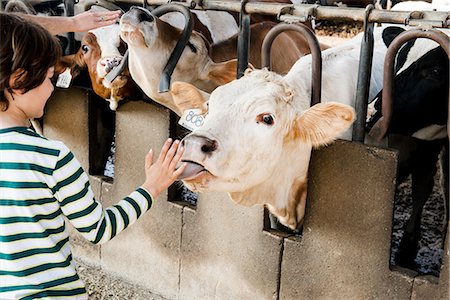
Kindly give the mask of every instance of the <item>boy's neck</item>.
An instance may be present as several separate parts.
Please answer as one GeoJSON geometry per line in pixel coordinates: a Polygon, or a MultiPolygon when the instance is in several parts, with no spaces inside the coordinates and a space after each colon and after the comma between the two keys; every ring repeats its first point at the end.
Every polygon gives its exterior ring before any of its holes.
{"type": "Polygon", "coordinates": [[[28,127],[30,126],[30,122],[28,119],[24,119],[11,114],[7,112],[0,111],[0,129],[2,129],[14,127],[28,127]]]}

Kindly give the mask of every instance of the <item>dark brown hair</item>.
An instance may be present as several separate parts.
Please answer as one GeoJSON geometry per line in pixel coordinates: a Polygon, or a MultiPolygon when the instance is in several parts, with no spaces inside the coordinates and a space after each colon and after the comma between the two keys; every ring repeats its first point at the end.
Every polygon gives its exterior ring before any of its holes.
{"type": "Polygon", "coordinates": [[[39,86],[44,82],[49,68],[55,65],[58,60],[61,56],[62,50],[56,38],[51,35],[48,31],[38,24],[28,21],[12,13],[0,13],[0,111],[6,111],[8,107],[8,101],[5,96],[6,91],[12,92],[12,88],[18,90],[24,93],[39,86]],[[10,79],[13,75],[18,77],[10,87],[10,79]]]}

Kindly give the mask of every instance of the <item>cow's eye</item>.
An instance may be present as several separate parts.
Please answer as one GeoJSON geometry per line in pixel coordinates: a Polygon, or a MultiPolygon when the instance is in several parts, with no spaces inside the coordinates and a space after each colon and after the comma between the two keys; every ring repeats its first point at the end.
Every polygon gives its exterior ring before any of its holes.
{"type": "Polygon", "coordinates": [[[257,123],[259,123],[261,122],[265,124],[270,126],[274,124],[274,117],[273,115],[268,113],[264,113],[257,116],[257,123]]]}
{"type": "Polygon", "coordinates": [[[89,47],[86,45],[82,45],[81,50],[82,48],[83,53],[85,54],[89,51],[89,47]]]}

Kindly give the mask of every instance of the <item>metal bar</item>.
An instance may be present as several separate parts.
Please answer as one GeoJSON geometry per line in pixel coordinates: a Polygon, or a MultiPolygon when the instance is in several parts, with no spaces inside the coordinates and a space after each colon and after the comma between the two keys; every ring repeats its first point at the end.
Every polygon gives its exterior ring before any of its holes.
{"type": "Polygon", "coordinates": [[[364,36],[361,42],[361,46],[356,94],[355,105],[356,115],[356,119],[353,125],[352,141],[364,142],[366,117],[367,117],[367,111],[370,83],[373,54],[374,43],[373,30],[374,24],[369,22],[370,13],[373,9],[373,5],[369,5],[366,9],[366,19],[364,23],[364,36]]]}
{"type": "Polygon", "coordinates": [[[311,106],[320,103],[321,97],[322,60],[320,46],[315,34],[306,26],[300,23],[296,24],[288,24],[280,23],[274,27],[269,31],[264,39],[261,50],[261,60],[262,67],[266,67],[270,68],[271,63],[270,54],[271,47],[276,37],[283,31],[296,31],[303,35],[307,40],[312,56],[312,66],[311,89],[312,89],[311,96],[311,106]]]}
{"type": "MultiPolygon", "coordinates": [[[[65,55],[66,54],[67,55],[75,53],[75,36],[74,32],[68,32],[67,34],[68,40],[68,44],[65,55]]],[[[74,16],[74,0],[64,0],[65,12],[66,16],[74,16]]]]}
{"type": "Polygon", "coordinates": [[[250,36],[250,16],[245,12],[245,7],[249,0],[241,0],[241,9],[239,17],[239,30],[237,48],[237,57],[238,61],[237,72],[237,77],[238,79],[243,76],[245,71],[248,67],[249,58],[250,36]]]}
{"type": "Polygon", "coordinates": [[[388,48],[385,59],[384,66],[383,88],[382,95],[382,117],[372,128],[369,134],[379,141],[387,134],[392,116],[393,104],[392,96],[394,77],[394,63],[396,54],[402,45],[411,39],[422,38],[427,38],[435,41],[444,49],[450,60],[450,40],[447,35],[437,30],[426,30],[416,29],[405,31],[398,35],[393,41],[388,48]]]}
{"type": "MultiPolygon", "coordinates": [[[[411,13],[407,11],[392,11],[373,9],[368,20],[373,23],[388,23],[410,25],[414,26],[423,25],[439,28],[446,28],[450,26],[450,16],[448,12],[428,11],[423,11],[419,19],[411,19],[411,13]]],[[[318,20],[350,20],[363,22],[365,18],[365,8],[359,8],[338,7],[324,6],[318,6],[314,4],[298,4],[292,6],[292,17],[298,17],[300,21],[308,16],[312,9],[314,12],[313,17],[318,20]]],[[[204,0],[199,4],[194,1],[186,2],[180,2],[180,4],[199,10],[214,10],[240,12],[240,1],[224,1],[204,0]]],[[[248,14],[278,15],[285,4],[273,3],[252,2],[245,5],[245,9],[248,14]]],[[[155,5],[162,5],[171,2],[173,3],[177,1],[159,0],[146,0],[148,4],[155,5]]],[[[121,0],[121,2],[129,3],[142,4],[145,0],[121,0]]]]}

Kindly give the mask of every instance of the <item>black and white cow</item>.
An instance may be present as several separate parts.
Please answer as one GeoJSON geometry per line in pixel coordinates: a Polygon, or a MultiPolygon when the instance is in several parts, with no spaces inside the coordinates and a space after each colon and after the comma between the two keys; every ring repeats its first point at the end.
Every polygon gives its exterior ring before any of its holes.
{"type": "MultiPolygon", "coordinates": [[[[405,43],[400,49],[396,56],[395,67],[396,74],[394,80],[392,120],[389,129],[389,148],[399,149],[399,172],[398,181],[402,183],[410,174],[412,179],[412,189],[413,209],[410,219],[406,222],[403,235],[396,258],[396,265],[415,270],[416,266],[415,259],[417,255],[422,211],[425,204],[430,197],[434,183],[434,177],[436,173],[438,157],[443,148],[448,146],[447,128],[449,89],[449,59],[443,48],[436,43],[426,39],[416,39],[405,43]]],[[[367,124],[370,129],[381,116],[382,92],[374,100],[374,112],[367,124]]],[[[390,45],[394,38],[405,30],[399,27],[387,27],[383,32],[383,39],[386,45],[390,45]]],[[[446,213],[448,222],[448,153],[445,155],[446,163],[442,164],[443,171],[447,176],[445,180],[447,202],[446,213]]]]}

